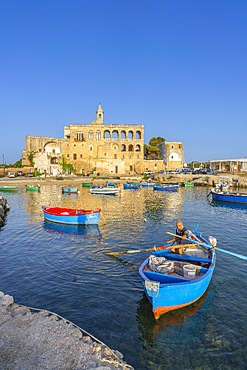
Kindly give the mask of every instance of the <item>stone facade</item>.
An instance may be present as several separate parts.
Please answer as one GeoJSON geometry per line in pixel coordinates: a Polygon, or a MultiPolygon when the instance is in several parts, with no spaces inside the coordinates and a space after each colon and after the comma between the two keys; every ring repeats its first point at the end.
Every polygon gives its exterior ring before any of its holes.
{"type": "MultiPolygon", "coordinates": [[[[59,174],[62,170],[60,164],[63,157],[68,164],[73,164],[75,172],[87,175],[92,173],[99,176],[110,175],[139,174],[148,170],[156,172],[164,169],[164,163],[163,159],[149,160],[144,160],[144,124],[104,124],[104,112],[100,104],[96,112],[96,119],[89,124],[71,124],[64,127],[64,138],[37,137],[29,136],[26,137],[26,148],[22,153],[22,165],[29,165],[28,154],[34,152],[34,167],[40,172],[55,175],[59,174]]],[[[180,167],[181,159],[174,160],[174,164],[176,161],[176,168],[180,167]]],[[[174,146],[182,144],[180,143],[174,143],[174,146]]],[[[180,158],[181,156],[181,147],[180,149],[180,158]]]]}
{"type": "Polygon", "coordinates": [[[180,142],[168,142],[166,141],[159,145],[159,147],[161,151],[161,156],[164,160],[165,168],[167,170],[172,170],[185,167],[184,166],[184,151],[183,144],[180,142]]]}

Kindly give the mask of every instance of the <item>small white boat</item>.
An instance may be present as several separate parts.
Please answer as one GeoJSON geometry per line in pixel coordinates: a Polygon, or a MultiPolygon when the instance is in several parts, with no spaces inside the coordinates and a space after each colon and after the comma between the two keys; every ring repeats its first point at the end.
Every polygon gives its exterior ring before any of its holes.
{"type": "Polygon", "coordinates": [[[110,195],[115,195],[121,190],[117,187],[111,186],[91,186],[90,189],[90,193],[93,194],[110,195]]]}

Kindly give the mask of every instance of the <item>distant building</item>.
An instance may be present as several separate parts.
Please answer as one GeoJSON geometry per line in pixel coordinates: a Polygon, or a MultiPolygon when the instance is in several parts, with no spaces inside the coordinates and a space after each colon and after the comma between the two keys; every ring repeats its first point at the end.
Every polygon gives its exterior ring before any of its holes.
{"type": "Polygon", "coordinates": [[[150,170],[156,173],[164,168],[164,164],[162,159],[144,160],[144,125],[140,124],[104,124],[104,112],[100,104],[96,112],[96,119],[89,124],[71,124],[64,127],[64,138],[39,137],[31,136],[26,136],[26,148],[22,153],[22,165],[30,165],[28,158],[30,153],[34,153],[34,166],[39,172],[56,175],[62,171],[61,164],[62,159],[67,163],[73,165],[76,173],[88,174],[93,173],[96,175],[139,174],[145,171],[150,170]]]}
{"type": "Polygon", "coordinates": [[[184,150],[183,146],[181,142],[169,142],[165,141],[159,145],[161,156],[162,157],[164,161],[164,165],[166,170],[173,170],[179,168],[183,168],[184,166],[184,150]]]}
{"type": "Polygon", "coordinates": [[[247,172],[247,158],[242,158],[238,159],[230,159],[218,160],[214,160],[210,161],[210,168],[217,170],[221,172],[247,172]]]}

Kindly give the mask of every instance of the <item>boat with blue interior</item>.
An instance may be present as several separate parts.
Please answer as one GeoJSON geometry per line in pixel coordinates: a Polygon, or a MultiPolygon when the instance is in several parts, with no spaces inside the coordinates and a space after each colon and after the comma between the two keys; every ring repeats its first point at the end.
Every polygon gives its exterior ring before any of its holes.
{"type": "Polygon", "coordinates": [[[153,252],[141,265],[139,269],[139,273],[145,293],[152,306],[152,309],[155,319],[158,319],[161,315],[173,310],[179,309],[189,305],[195,302],[204,295],[211,281],[215,267],[216,259],[216,254],[212,245],[203,238],[201,234],[196,236],[196,240],[192,240],[186,244],[181,244],[174,246],[169,245],[157,248],[153,252]],[[176,253],[177,248],[179,248],[179,253],[176,253]]]}

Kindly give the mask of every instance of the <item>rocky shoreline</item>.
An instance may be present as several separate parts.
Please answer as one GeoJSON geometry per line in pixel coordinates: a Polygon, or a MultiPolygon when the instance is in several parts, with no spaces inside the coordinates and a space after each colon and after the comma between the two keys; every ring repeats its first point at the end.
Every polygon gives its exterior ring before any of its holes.
{"type": "Polygon", "coordinates": [[[58,315],[49,311],[26,307],[15,303],[13,297],[0,291],[0,368],[3,370],[35,370],[39,369],[46,370],[91,370],[95,369],[100,370],[133,370],[134,368],[123,361],[123,355],[119,352],[111,349],[101,342],[79,327],[58,315]]]}

